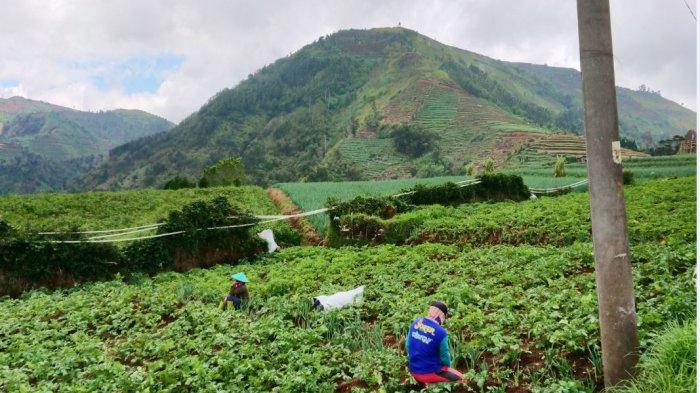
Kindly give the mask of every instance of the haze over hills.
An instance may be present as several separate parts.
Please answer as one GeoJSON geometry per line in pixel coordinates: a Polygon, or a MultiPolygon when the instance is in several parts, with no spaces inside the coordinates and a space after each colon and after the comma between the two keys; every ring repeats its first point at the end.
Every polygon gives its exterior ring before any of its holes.
{"type": "Polygon", "coordinates": [[[167,130],[173,126],[171,122],[151,114],[138,110],[125,110],[121,109],[97,112],[84,112],[44,102],[17,97],[6,99],[0,99],[0,194],[61,190],[66,189],[74,178],[83,174],[99,162],[109,149],[134,139],[167,130]]]}
{"type": "MultiPolygon", "coordinates": [[[[555,131],[583,132],[579,74],[577,70],[501,61],[442,44],[410,30],[399,28],[382,28],[367,30],[346,30],[322,38],[291,55],[263,68],[235,87],[220,92],[172,130],[130,142],[111,150],[109,158],[83,180],[82,186],[89,189],[128,188],[159,186],[176,174],[194,179],[200,176],[202,167],[229,156],[242,156],[252,182],[263,185],[282,181],[309,180],[370,179],[463,173],[464,164],[491,158],[501,164],[513,153],[555,131]],[[396,127],[407,124],[429,136],[424,150],[418,152],[401,149],[401,139],[416,135],[396,133],[396,127]]],[[[621,132],[642,145],[695,128],[695,113],[654,93],[618,88],[621,132]]]]}

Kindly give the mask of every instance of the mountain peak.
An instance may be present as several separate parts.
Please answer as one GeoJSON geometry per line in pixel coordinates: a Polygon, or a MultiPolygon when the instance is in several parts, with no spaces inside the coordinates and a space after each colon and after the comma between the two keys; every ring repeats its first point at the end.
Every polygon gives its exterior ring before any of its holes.
{"type": "MultiPolygon", "coordinates": [[[[461,173],[465,164],[490,158],[502,164],[514,153],[554,132],[566,131],[581,134],[583,130],[580,75],[576,70],[501,61],[440,43],[412,30],[396,26],[360,30],[354,29],[342,30],[319,39],[291,55],[264,67],[234,88],[225,89],[213,97],[199,110],[170,131],[113,149],[107,162],[86,179],[87,188],[107,188],[157,186],[176,175],[197,178],[204,167],[229,156],[241,157],[253,182],[264,185],[283,181],[310,180],[372,179],[461,173]],[[413,139],[427,140],[422,149],[405,149],[393,131],[403,126],[413,127],[413,139]]],[[[648,142],[695,127],[694,113],[660,97],[642,96],[626,89],[619,89],[620,128],[623,135],[648,142]]]]}

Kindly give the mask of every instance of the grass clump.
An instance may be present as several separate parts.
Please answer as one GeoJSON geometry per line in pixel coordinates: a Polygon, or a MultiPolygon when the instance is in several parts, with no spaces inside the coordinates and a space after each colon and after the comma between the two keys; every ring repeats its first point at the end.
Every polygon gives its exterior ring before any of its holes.
{"type": "Polygon", "coordinates": [[[614,391],[620,393],[682,392],[696,392],[696,321],[687,321],[683,323],[673,323],[654,339],[651,349],[641,357],[638,367],[638,375],[629,387],[614,391]]]}

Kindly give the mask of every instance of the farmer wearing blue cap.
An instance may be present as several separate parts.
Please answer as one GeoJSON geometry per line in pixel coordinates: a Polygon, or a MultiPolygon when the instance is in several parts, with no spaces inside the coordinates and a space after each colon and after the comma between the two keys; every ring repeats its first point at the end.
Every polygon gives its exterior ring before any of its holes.
{"type": "Polygon", "coordinates": [[[220,309],[225,309],[232,305],[237,309],[240,309],[242,304],[248,301],[249,297],[248,289],[246,284],[249,282],[244,272],[240,272],[235,274],[231,275],[231,287],[229,293],[220,304],[220,309]]]}

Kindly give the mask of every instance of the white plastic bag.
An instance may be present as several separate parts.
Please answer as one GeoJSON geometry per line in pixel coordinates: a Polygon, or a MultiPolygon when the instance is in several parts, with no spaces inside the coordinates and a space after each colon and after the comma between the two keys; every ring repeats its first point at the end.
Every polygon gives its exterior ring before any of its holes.
{"type": "Polygon", "coordinates": [[[365,287],[361,286],[354,289],[329,295],[321,295],[314,298],[314,303],[320,305],[323,310],[339,309],[349,305],[356,304],[362,301],[363,292],[365,287]]]}
{"type": "Polygon", "coordinates": [[[275,241],[273,232],[269,228],[258,233],[258,236],[267,242],[268,248],[268,253],[272,253],[279,248],[278,244],[275,241]]]}

